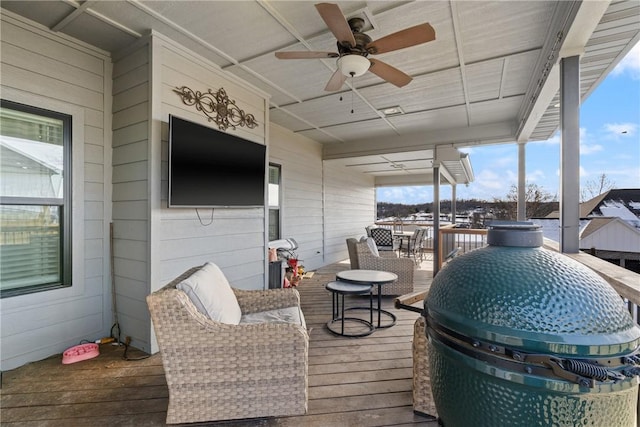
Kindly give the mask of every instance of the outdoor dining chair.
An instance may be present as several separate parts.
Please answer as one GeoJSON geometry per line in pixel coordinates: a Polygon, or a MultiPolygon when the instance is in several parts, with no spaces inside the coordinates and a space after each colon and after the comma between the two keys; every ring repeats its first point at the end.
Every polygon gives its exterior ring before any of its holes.
{"type": "Polygon", "coordinates": [[[392,230],[390,229],[380,227],[378,228],[371,229],[371,236],[374,240],[379,251],[400,251],[400,239],[394,238],[392,230]]]}

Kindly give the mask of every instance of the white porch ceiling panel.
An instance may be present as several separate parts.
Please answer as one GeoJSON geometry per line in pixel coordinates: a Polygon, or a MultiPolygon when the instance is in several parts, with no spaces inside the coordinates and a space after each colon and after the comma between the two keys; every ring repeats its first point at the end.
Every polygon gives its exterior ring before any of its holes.
{"type": "MultiPolygon", "coordinates": [[[[325,144],[325,157],[337,161],[363,162],[362,156],[382,156],[406,148],[408,153],[445,144],[459,146],[508,142],[518,138],[545,139],[553,135],[559,124],[557,90],[542,73],[548,56],[556,70],[559,57],[552,50],[555,35],[560,31],[566,38],[575,28],[586,28],[590,23],[579,10],[600,10],[587,42],[582,41],[581,85],[584,100],[640,38],[640,3],[636,0],[604,1],[602,8],[593,8],[593,1],[337,1],[346,18],[357,16],[365,20],[364,32],[375,40],[413,25],[429,22],[436,31],[436,40],[417,46],[373,56],[409,74],[414,80],[403,88],[398,88],[370,72],[350,80],[335,94],[323,90],[336,67],[336,59],[278,60],[273,52],[285,50],[337,51],[335,40],[311,1],[242,0],[238,1],[183,1],[97,0],[1,1],[2,8],[116,54],[152,30],[159,32],[271,95],[270,121],[325,144]],[[386,117],[377,110],[398,105],[405,111],[401,116],[386,117]],[[544,103],[536,102],[541,86],[549,88],[544,103]]],[[[385,175],[396,173],[399,181],[410,169],[394,168],[388,159],[381,170],[369,169],[367,173],[385,175]]],[[[574,47],[575,41],[562,39],[559,45],[569,44],[574,47]]]]}

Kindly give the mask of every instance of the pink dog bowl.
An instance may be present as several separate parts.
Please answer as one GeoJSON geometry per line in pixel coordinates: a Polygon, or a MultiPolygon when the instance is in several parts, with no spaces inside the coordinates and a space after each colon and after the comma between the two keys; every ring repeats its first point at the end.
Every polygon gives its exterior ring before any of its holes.
{"type": "Polygon", "coordinates": [[[99,356],[99,346],[94,343],[88,343],[75,346],[68,349],[63,352],[62,364],[69,364],[93,358],[99,356]]]}

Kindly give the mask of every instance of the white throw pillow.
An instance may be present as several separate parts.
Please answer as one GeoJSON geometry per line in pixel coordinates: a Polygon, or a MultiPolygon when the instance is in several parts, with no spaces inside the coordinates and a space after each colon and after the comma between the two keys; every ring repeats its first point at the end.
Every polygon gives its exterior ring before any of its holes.
{"type": "Polygon", "coordinates": [[[378,257],[380,256],[379,253],[377,246],[374,239],[372,237],[368,237],[366,240],[366,242],[371,252],[374,256],[378,257]]]}
{"type": "Polygon", "coordinates": [[[199,311],[206,315],[212,320],[235,325],[239,324],[242,315],[240,307],[233,291],[222,271],[214,263],[208,262],[198,271],[186,279],[179,283],[176,287],[186,293],[199,311]]]}

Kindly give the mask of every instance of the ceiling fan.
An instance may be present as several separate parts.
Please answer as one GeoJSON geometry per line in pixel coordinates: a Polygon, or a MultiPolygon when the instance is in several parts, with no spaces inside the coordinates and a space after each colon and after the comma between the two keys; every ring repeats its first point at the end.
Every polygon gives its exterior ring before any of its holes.
{"type": "Polygon", "coordinates": [[[355,77],[370,71],[388,82],[400,87],[407,85],[413,78],[409,75],[390,65],[377,59],[368,59],[369,54],[375,55],[409,47],[435,40],[435,30],[427,23],[417,25],[391,34],[374,41],[367,35],[361,32],[364,25],[364,19],[357,17],[347,20],[337,4],[327,3],[321,3],[314,5],[327,26],[337,39],[338,52],[296,51],[284,51],[276,52],[275,56],[280,59],[311,59],[338,58],[338,67],[325,87],[325,91],[336,91],[341,88],[347,77],[355,77]]]}

